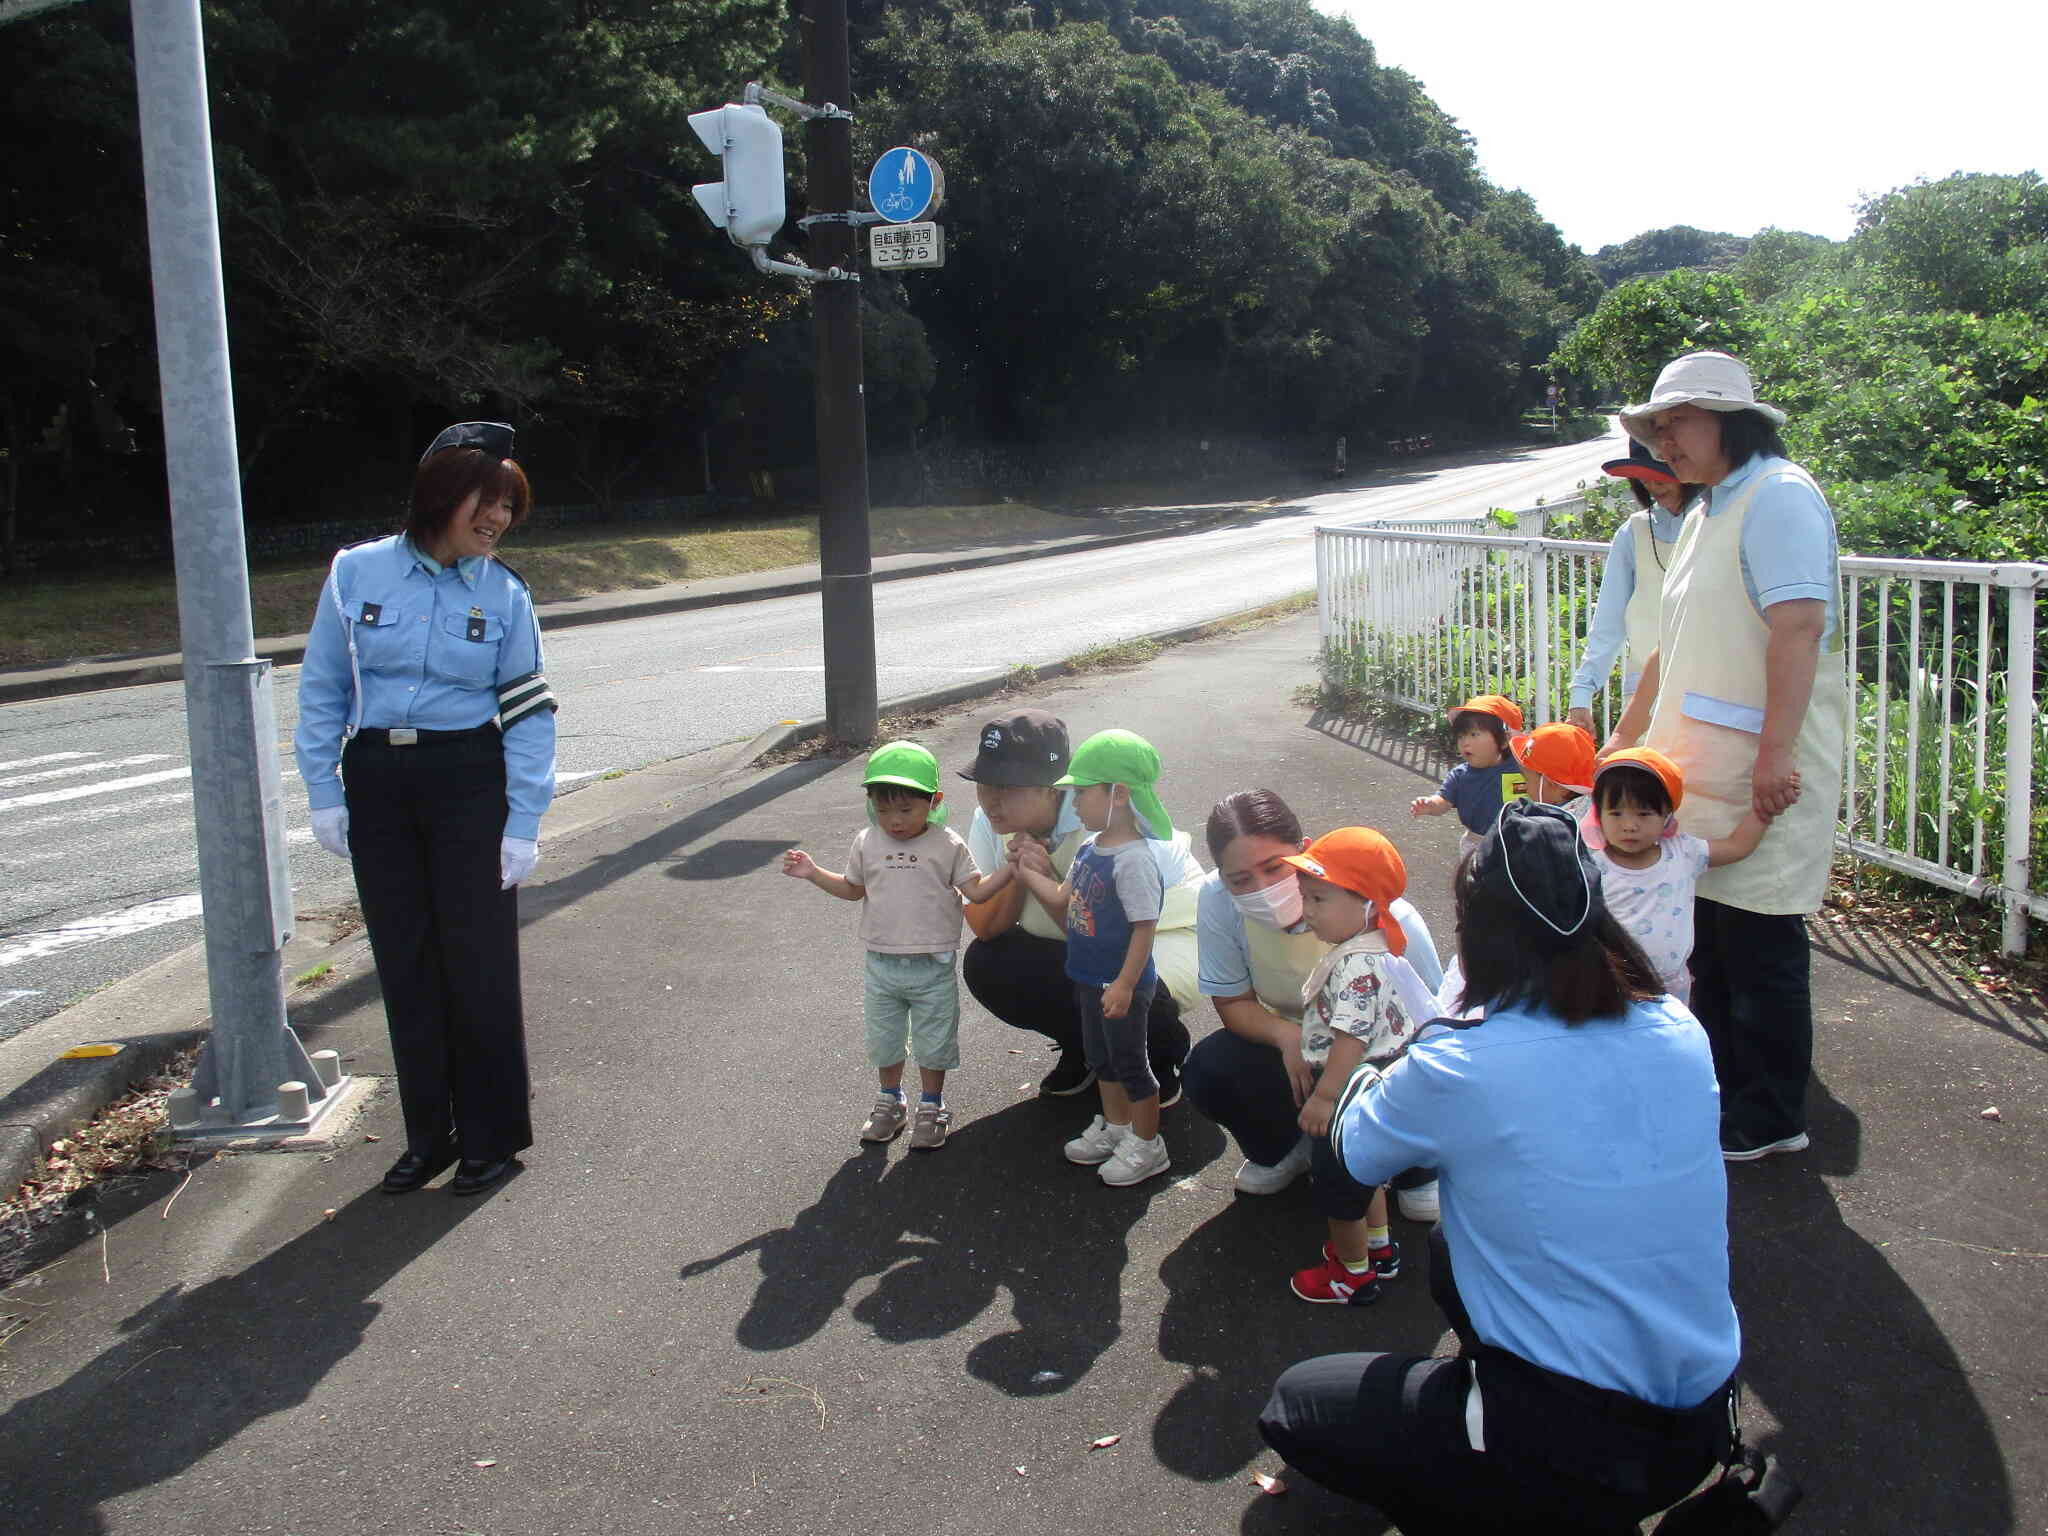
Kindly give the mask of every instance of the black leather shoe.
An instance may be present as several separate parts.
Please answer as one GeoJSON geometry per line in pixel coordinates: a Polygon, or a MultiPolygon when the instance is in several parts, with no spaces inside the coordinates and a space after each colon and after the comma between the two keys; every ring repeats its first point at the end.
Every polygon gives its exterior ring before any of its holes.
{"type": "Polygon", "coordinates": [[[521,1166],[514,1157],[489,1160],[463,1159],[448,1187],[450,1193],[459,1196],[478,1194],[498,1184],[521,1166]]]}
{"type": "Polygon", "coordinates": [[[456,1161],[455,1150],[451,1147],[433,1154],[409,1151],[394,1163],[382,1180],[382,1191],[388,1194],[401,1194],[417,1190],[456,1161]]]}

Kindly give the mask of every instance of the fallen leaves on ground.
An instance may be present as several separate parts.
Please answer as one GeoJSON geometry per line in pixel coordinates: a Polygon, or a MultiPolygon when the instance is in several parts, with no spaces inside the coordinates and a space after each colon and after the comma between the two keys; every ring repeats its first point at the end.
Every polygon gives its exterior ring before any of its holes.
{"type": "Polygon", "coordinates": [[[102,1180],[149,1171],[184,1168],[189,1154],[171,1148],[165,1104],[171,1092],[189,1082],[198,1054],[195,1046],[173,1057],[161,1071],[104,1109],[88,1125],[54,1142],[43,1160],[19,1190],[0,1200],[0,1228],[28,1224],[102,1180]]]}
{"type": "Polygon", "coordinates": [[[1109,1448],[1119,1443],[1122,1438],[1120,1434],[1111,1434],[1096,1438],[1090,1444],[1091,1451],[1109,1448]]]}

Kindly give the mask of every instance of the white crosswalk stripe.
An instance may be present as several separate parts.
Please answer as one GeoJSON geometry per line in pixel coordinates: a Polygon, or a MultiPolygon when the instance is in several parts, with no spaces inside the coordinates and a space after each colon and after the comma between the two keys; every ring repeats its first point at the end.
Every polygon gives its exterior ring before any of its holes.
{"type": "Polygon", "coordinates": [[[108,794],[189,777],[191,769],[187,767],[102,782],[96,784],[72,786],[59,790],[44,791],[0,800],[0,812],[66,802],[103,794],[108,794]]]}
{"type": "Polygon", "coordinates": [[[10,772],[16,769],[42,765],[53,762],[76,760],[99,755],[97,754],[78,751],[60,751],[23,759],[4,762],[0,762],[0,773],[10,772]]]}
{"type": "Polygon", "coordinates": [[[6,788],[63,777],[72,777],[81,774],[167,761],[171,755],[164,753],[146,753],[112,760],[78,763],[62,768],[49,769],[8,778],[0,778],[0,788],[6,788]]]}
{"type": "Polygon", "coordinates": [[[74,948],[120,937],[200,915],[202,905],[197,892],[144,903],[91,917],[58,928],[22,934],[0,943],[0,969],[74,948]]]}

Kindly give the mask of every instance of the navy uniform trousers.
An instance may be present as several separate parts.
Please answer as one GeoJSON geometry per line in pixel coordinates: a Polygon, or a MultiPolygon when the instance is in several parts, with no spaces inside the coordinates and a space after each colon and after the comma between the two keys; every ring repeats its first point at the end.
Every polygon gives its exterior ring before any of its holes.
{"type": "Polygon", "coordinates": [[[508,811],[502,738],[493,726],[475,732],[406,746],[387,745],[378,731],[351,739],[342,758],[351,859],[384,1000],[410,1152],[433,1154],[452,1137],[462,1158],[497,1161],[533,1144],[519,974],[517,891],[500,889],[500,844],[508,811]]]}

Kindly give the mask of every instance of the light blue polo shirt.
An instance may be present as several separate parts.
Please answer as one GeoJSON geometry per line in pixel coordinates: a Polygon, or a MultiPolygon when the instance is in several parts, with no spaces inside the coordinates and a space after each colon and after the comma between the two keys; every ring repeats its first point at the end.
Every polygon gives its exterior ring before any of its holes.
{"type": "MultiPolygon", "coordinates": [[[[1604,563],[1599,592],[1580,665],[1570,682],[1569,707],[1588,706],[1605,682],[1627,639],[1626,612],[1636,588],[1636,544],[1631,516],[1616,531],[1604,563]]],[[[1668,512],[1655,502],[1648,510],[1652,536],[1666,564],[1683,528],[1683,515],[1668,512]]],[[[1652,572],[1649,579],[1661,581],[1662,572],[1652,572]]]]}
{"type": "Polygon", "coordinates": [[[1439,1170],[1442,1219],[1458,1288],[1480,1338],[1543,1367],[1665,1407],[1691,1407],[1724,1382],[1739,1361],[1742,1335],[1729,1291],[1726,1178],[1719,1137],[1719,1092],[1705,1033],[1683,1006],[1667,996],[1633,1005],[1625,1015],[1572,1025],[1525,1007],[1504,1008],[1476,1026],[1427,1030],[1377,1085],[1360,1093],[1342,1115],[1340,1151],[1351,1175],[1369,1188],[1417,1165],[1439,1170]]]}
{"type": "MultiPolygon", "coordinates": [[[[1209,871],[1198,891],[1196,927],[1200,960],[1199,985],[1203,995],[1211,997],[1236,997],[1252,993],[1251,960],[1245,919],[1234,903],[1219,871],[1209,871]]],[[[1390,904],[1389,912],[1401,926],[1408,945],[1404,956],[1432,993],[1442,987],[1442,969],[1437,950],[1425,919],[1404,897],[1390,904]]],[[[1306,933],[1305,921],[1288,931],[1306,933]]]]}

